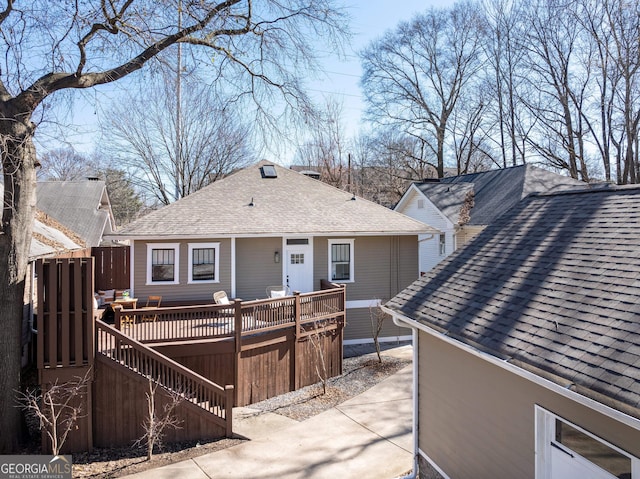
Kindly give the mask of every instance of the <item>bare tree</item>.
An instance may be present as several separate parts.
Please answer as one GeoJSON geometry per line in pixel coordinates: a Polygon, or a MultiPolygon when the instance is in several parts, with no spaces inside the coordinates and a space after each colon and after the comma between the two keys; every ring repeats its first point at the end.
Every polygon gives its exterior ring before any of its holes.
{"type": "Polygon", "coordinates": [[[95,174],[95,168],[86,156],[76,151],[70,147],[65,148],[59,148],[47,151],[40,157],[41,168],[37,172],[38,179],[47,180],[71,181],[84,179],[95,174]]]}
{"type": "Polygon", "coordinates": [[[583,109],[586,87],[589,81],[589,72],[580,66],[577,51],[581,38],[581,30],[576,28],[565,3],[545,0],[538,0],[530,5],[526,33],[522,39],[522,46],[529,53],[527,62],[528,72],[526,77],[527,91],[523,90],[521,98],[538,124],[538,131],[527,138],[530,145],[553,167],[566,170],[572,178],[590,181],[584,142],[585,130],[580,113],[583,109]]]}
{"type": "MultiPolygon", "coordinates": [[[[55,100],[77,91],[121,80],[142,69],[161,53],[178,44],[188,47],[195,64],[209,70],[211,79],[239,98],[246,96],[252,98],[264,128],[283,129],[283,113],[309,111],[309,101],[298,76],[316,65],[311,42],[327,38],[335,51],[346,34],[346,17],[332,0],[229,0],[199,1],[173,0],[116,0],[104,2],[26,2],[18,7],[14,0],[8,0],[0,11],[0,43],[3,53],[0,63],[0,132],[4,194],[2,224],[0,231],[0,271],[4,272],[0,290],[0,355],[4,363],[0,371],[0,390],[17,390],[20,378],[20,332],[28,254],[34,217],[36,169],[39,164],[33,142],[37,118],[46,119],[55,100]]],[[[15,450],[20,437],[19,412],[10,396],[5,394],[0,399],[0,453],[15,450]]]]}
{"type": "Polygon", "coordinates": [[[184,395],[179,392],[170,390],[163,390],[168,399],[160,412],[157,406],[157,390],[159,386],[158,382],[149,377],[148,382],[149,391],[145,393],[147,405],[147,415],[143,424],[144,435],[135,442],[133,446],[139,446],[144,445],[146,449],[148,462],[152,459],[154,448],[163,448],[163,441],[167,428],[172,428],[177,429],[181,427],[180,422],[175,414],[175,409],[184,401],[184,395]]]}
{"type": "Polygon", "coordinates": [[[82,377],[78,376],[71,380],[60,384],[56,381],[43,392],[32,390],[18,393],[18,401],[22,409],[28,414],[33,414],[38,421],[40,430],[44,431],[49,439],[53,455],[59,455],[71,431],[75,430],[77,421],[86,415],[84,399],[87,394],[87,390],[92,380],[93,370],[89,369],[82,377]]]}
{"type": "Polygon", "coordinates": [[[362,84],[367,104],[368,118],[378,122],[393,125],[424,141],[436,162],[438,177],[444,176],[445,148],[450,116],[456,107],[462,92],[479,67],[480,39],[476,29],[480,24],[479,12],[475,4],[468,2],[458,2],[449,10],[432,9],[415,17],[412,21],[400,24],[396,30],[387,34],[367,47],[362,53],[363,73],[362,84]]]}
{"type": "Polygon", "coordinates": [[[518,45],[523,17],[520,3],[509,0],[483,0],[483,16],[482,43],[487,61],[485,68],[485,74],[491,87],[493,101],[489,103],[485,102],[488,108],[484,115],[488,113],[496,119],[498,134],[490,137],[497,139],[501,160],[499,167],[514,166],[525,161],[525,151],[521,147],[522,143],[517,133],[523,129],[518,126],[518,111],[521,107],[517,93],[522,76],[524,50],[518,45]]]}
{"type": "Polygon", "coordinates": [[[319,171],[322,181],[344,190],[350,182],[348,159],[351,143],[344,130],[343,112],[341,103],[329,97],[317,112],[309,124],[309,138],[298,150],[296,154],[296,162],[315,168],[319,171]]]}
{"type": "Polygon", "coordinates": [[[243,167],[254,160],[251,146],[252,134],[248,123],[240,119],[237,110],[237,102],[223,101],[213,87],[199,83],[193,78],[184,78],[179,100],[174,85],[164,72],[159,78],[158,85],[145,84],[146,94],[127,97],[124,103],[115,106],[110,113],[108,124],[104,126],[105,143],[109,153],[128,169],[138,189],[160,204],[165,205],[190,194],[213,182],[237,168],[243,167]]]}

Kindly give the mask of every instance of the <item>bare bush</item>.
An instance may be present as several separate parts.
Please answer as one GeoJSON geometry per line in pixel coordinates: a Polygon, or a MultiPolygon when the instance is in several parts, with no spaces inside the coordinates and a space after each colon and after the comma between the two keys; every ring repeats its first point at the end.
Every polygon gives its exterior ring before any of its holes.
{"type": "Polygon", "coordinates": [[[175,410],[185,397],[182,392],[170,390],[164,390],[169,399],[162,409],[161,414],[156,406],[156,396],[159,383],[150,377],[148,379],[149,391],[145,393],[148,408],[147,415],[143,424],[144,435],[135,442],[133,446],[146,446],[147,452],[147,460],[152,460],[154,447],[163,448],[163,441],[167,428],[172,428],[177,429],[181,428],[180,423],[175,414],[175,410]]]}
{"type": "Polygon", "coordinates": [[[383,328],[385,319],[387,318],[387,314],[382,310],[380,304],[380,300],[376,300],[376,306],[369,306],[369,311],[372,330],[372,334],[373,340],[377,355],[379,363],[382,363],[381,351],[379,338],[383,328]]]}
{"type": "Polygon", "coordinates": [[[58,455],[67,439],[70,432],[76,429],[76,422],[87,415],[84,408],[86,393],[92,379],[93,370],[89,369],[84,376],[77,376],[73,379],[58,385],[57,381],[43,392],[36,389],[18,393],[18,401],[22,409],[28,414],[32,414],[38,419],[40,431],[44,430],[50,441],[53,455],[58,455]]]}

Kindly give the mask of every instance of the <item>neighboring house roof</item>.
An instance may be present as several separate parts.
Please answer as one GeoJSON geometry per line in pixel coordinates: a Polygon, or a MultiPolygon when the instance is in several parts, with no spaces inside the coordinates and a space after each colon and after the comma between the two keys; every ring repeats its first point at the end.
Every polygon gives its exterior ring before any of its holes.
{"type": "MultiPolygon", "coordinates": [[[[58,222],[40,211],[36,210],[29,253],[29,260],[32,261],[39,258],[53,256],[64,253],[85,248],[83,240],[58,222]]],[[[0,197],[4,196],[4,185],[0,180],[0,197]]]]}
{"type": "Polygon", "coordinates": [[[37,211],[34,223],[29,255],[30,259],[33,260],[38,258],[52,256],[76,250],[84,249],[85,245],[82,239],[56,221],[39,211],[37,211]]]}
{"type": "Polygon", "coordinates": [[[514,206],[519,201],[531,193],[537,192],[544,193],[577,188],[585,188],[586,184],[577,180],[564,176],[528,164],[513,167],[457,176],[446,177],[434,182],[415,183],[416,187],[455,224],[459,223],[460,212],[464,205],[469,191],[473,191],[473,200],[474,204],[470,211],[470,215],[467,225],[487,225],[514,206]]]}
{"type": "Polygon", "coordinates": [[[96,180],[83,180],[81,181],[42,181],[37,183],[37,208],[56,220],[60,223],[79,235],[89,247],[99,246],[104,235],[109,234],[114,230],[115,225],[104,181],[96,180]]]}
{"type": "Polygon", "coordinates": [[[385,306],[397,314],[562,385],[590,398],[640,418],[640,262],[640,188],[611,188],[598,190],[529,196],[489,226],[475,240],[446,259],[431,271],[388,302],[385,306]]]}
{"type": "Polygon", "coordinates": [[[305,234],[349,234],[354,235],[415,234],[437,232],[433,228],[408,217],[289,169],[264,161],[228,176],[174,203],[151,213],[129,224],[120,231],[117,236],[130,238],[141,237],[202,237],[265,236],[305,234]],[[275,177],[262,177],[264,165],[273,165],[275,177]]]}

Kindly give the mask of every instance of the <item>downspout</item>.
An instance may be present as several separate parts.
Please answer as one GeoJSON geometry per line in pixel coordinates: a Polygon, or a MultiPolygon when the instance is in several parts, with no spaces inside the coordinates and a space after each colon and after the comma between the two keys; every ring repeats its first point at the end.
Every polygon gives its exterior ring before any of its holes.
{"type": "Polygon", "coordinates": [[[418,358],[418,330],[393,314],[393,312],[381,305],[382,310],[391,316],[394,324],[399,327],[410,328],[412,332],[413,363],[412,372],[412,390],[413,400],[412,423],[413,449],[413,469],[409,474],[402,476],[398,479],[415,479],[419,477],[419,447],[418,434],[419,430],[418,421],[418,358]]]}

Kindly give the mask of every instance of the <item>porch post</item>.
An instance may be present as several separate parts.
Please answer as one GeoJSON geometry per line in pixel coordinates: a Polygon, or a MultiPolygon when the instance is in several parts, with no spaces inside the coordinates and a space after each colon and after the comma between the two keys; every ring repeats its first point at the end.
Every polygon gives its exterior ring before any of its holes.
{"type": "Polygon", "coordinates": [[[299,360],[300,349],[298,344],[301,324],[301,308],[300,291],[293,291],[294,299],[294,313],[295,325],[294,334],[291,351],[293,356],[290,360],[291,368],[290,375],[290,390],[292,391],[297,390],[299,386],[298,382],[297,373],[299,369],[299,360]]]}
{"type": "Polygon", "coordinates": [[[241,362],[242,358],[242,317],[241,300],[236,299],[233,304],[234,306],[234,350],[235,354],[234,369],[234,393],[235,397],[234,404],[239,404],[239,398],[241,386],[242,370],[242,366],[241,362]]]}

